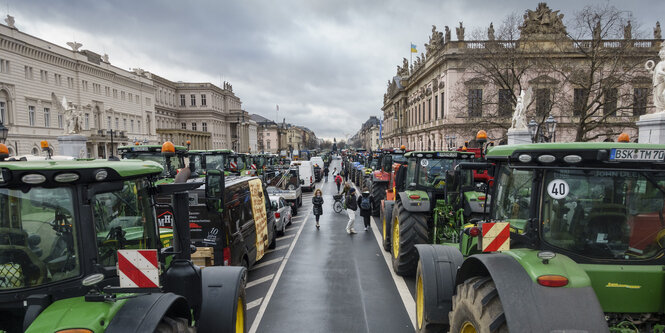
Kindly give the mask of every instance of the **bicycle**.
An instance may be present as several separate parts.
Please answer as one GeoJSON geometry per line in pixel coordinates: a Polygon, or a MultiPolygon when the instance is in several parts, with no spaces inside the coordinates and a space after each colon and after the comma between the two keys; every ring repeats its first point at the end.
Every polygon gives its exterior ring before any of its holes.
{"type": "Polygon", "coordinates": [[[338,195],[333,195],[334,202],[333,203],[333,209],[336,213],[340,213],[344,210],[343,207],[344,207],[343,202],[343,196],[340,194],[336,194],[338,195]]]}

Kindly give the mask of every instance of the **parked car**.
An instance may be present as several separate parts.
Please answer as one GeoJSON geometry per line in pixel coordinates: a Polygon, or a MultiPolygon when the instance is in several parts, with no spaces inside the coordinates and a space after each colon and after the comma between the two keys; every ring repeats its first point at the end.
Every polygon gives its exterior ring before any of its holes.
{"type": "Polygon", "coordinates": [[[287,225],[291,224],[292,217],[291,208],[291,204],[287,203],[283,197],[279,196],[270,196],[271,206],[274,213],[275,221],[275,228],[277,235],[284,235],[287,225]]]}

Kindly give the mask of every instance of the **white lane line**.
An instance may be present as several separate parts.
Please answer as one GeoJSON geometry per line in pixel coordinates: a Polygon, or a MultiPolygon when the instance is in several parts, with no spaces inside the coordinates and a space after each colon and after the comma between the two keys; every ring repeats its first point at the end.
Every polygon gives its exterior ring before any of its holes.
{"type": "MultiPolygon", "coordinates": [[[[266,309],[273,294],[285,267],[296,244],[301,233],[304,228],[304,224],[302,224],[299,229],[291,246],[288,251],[282,262],[265,297],[266,302],[262,302],[254,321],[251,326],[248,333],[256,333],[266,309]]],[[[310,213],[307,214],[306,218],[309,218],[310,213]]]]}
{"type": "MultiPolygon", "coordinates": [[[[278,241],[291,238],[295,236],[296,235],[286,235],[284,236],[278,237],[276,240],[278,241]]],[[[294,222],[292,223],[297,223],[295,222],[294,222]]]]}
{"type": "Polygon", "coordinates": [[[392,264],[389,252],[383,251],[383,240],[381,235],[375,222],[375,217],[372,217],[371,220],[373,233],[379,246],[379,250],[382,254],[397,288],[399,294],[414,328],[417,327],[416,324],[415,307],[416,309],[415,301],[410,292],[403,277],[396,274],[392,268],[392,264]]]}
{"type": "Polygon", "coordinates": [[[270,274],[270,275],[263,277],[253,281],[247,283],[245,289],[250,288],[259,284],[272,280],[274,276],[274,274],[270,274]]]}
{"type": "Polygon", "coordinates": [[[287,245],[280,246],[275,248],[276,249],[270,249],[264,252],[266,254],[277,251],[284,249],[288,247],[289,247],[288,243],[287,245]]]}
{"type": "Polygon", "coordinates": [[[249,310],[261,304],[263,300],[263,298],[259,298],[259,299],[253,301],[246,304],[246,310],[249,310]]]}
{"type": "Polygon", "coordinates": [[[283,260],[284,257],[281,257],[274,259],[259,263],[259,264],[253,266],[250,270],[250,271],[253,270],[270,265],[277,263],[283,260]]]}
{"type": "Polygon", "coordinates": [[[299,224],[305,222],[305,220],[300,220],[302,221],[293,221],[292,224],[299,224]]]}

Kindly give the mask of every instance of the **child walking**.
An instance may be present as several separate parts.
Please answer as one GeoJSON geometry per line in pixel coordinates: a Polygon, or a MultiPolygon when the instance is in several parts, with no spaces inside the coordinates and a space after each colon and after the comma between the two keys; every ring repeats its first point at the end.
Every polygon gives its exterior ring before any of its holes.
{"type": "Polygon", "coordinates": [[[322,206],[324,202],[323,198],[322,197],[322,192],[320,189],[316,189],[314,195],[312,199],[313,209],[313,214],[315,215],[316,221],[316,226],[317,230],[318,230],[320,226],[319,221],[320,215],[322,215],[323,211],[322,206]]]}

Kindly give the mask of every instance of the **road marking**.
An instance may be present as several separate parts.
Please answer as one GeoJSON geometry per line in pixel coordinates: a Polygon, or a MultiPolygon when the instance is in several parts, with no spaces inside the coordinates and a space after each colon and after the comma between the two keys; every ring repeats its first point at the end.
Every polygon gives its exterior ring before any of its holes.
{"type": "MultiPolygon", "coordinates": [[[[266,309],[279,281],[284,269],[301,233],[304,228],[304,224],[302,224],[299,229],[296,235],[294,240],[291,245],[281,264],[265,297],[266,302],[262,302],[257,314],[249,330],[249,333],[256,333],[266,309]]],[[[309,218],[310,213],[307,214],[306,218],[309,218]]]]}
{"type": "Polygon", "coordinates": [[[384,251],[382,241],[383,243],[382,235],[379,233],[378,228],[375,222],[375,217],[371,217],[372,228],[371,228],[379,246],[379,250],[382,254],[397,288],[408,315],[412,323],[413,327],[417,327],[415,317],[415,301],[410,292],[403,277],[396,274],[392,268],[392,264],[389,252],[384,251]]]}
{"type": "Polygon", "coordinates": [[[293,221],[292,224],[299,224],[305,222],[305,220],[300,220],[302,221],[293,221]]]}
{"type": "Polygon", "coordinates": [[[259,284],[272,280],[274,276],[274,274],[270,274],[270,275],[263,277],[253,281],[247,283],[245,289],[250,288],[259,284]]]}
{"type": "MultiPolygon", "coordinates": [[[[285,235],[287,236],[282,236],[276,239],[278,241],[291,238],[295,236],[296,235],[285,235]]],[[[295,221],[294,223],[296,223],[295,221]]]]}
{"type": "Polygon", "coordinates": [[[281,246],[274,248],[276,249],[270,249],[264,252],[264,254],[266,254],[277,251],[284,249],[290,246],[289,245],[289,244],[281,246]]]}
{"type": "Polygon", "coordinates": [[[274,264],[283,260],[284,257],[280,257],[275,259],[274,259],[263,262],[259,264],[253,266],[250,270],[254,270],[259,268],[274,264]]]}
{"type": "Polygon", "coordinates": [[[263,298],[259,298],[259,299],[253,301],[246,304],[246,310],[249,310],[261,304],[263,300],[263,298]]]}

